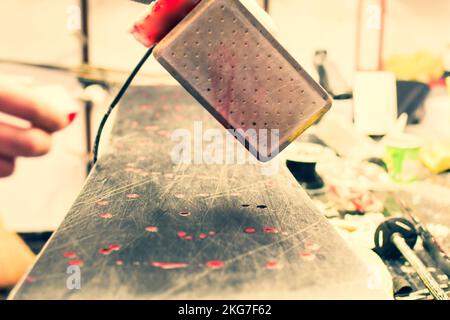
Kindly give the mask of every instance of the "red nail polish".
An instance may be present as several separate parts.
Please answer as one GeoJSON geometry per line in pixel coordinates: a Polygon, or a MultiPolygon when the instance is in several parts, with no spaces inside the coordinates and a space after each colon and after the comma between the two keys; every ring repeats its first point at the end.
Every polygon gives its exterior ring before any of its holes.
{"type": "Polygon", "coordinates": [[[75,119],[77,115],[77,112],[73,112],[68,115],[69,123],[72,123],[75,119]]]}

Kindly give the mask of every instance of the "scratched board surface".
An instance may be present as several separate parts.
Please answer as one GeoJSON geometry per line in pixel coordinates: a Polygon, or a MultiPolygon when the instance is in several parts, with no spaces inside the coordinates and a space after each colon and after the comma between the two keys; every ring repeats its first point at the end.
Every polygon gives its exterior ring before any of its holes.
{"type": "Polygon", "coordinates": [[[203,129],[222,127],[183,90],[177,87],[132,88],[122,103],[115,122],[110,143],[90,175],[76,202],[26,278],[14,291],[11,299],[103,299],[252,298],[368,298],[373,294],[367,287],[368,278],[364,267],[315,208],[305,193],[282,165],[277,175],[263,175],[260,164],[212,165],[202,164],[173,164],[169,155],[174,146],[170,135],[174,130],[182,128],[193,131],[195,121],[202,121],[203,129]],[[68,266],[80,266],[81,289],[67,288],[68,266]]]}

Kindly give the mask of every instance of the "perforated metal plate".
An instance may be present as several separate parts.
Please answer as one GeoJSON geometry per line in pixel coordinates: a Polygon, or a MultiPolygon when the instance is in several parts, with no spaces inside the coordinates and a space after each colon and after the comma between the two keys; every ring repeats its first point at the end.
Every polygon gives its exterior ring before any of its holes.
{"type": "Polygon", "coordinates": [[[331,101],[326,92],[315,82],[239,0],[203,0],[190,14],[157,45],[154,52],[156,59],[226,128],[236,130],[237,137],[251,153],[261,161],[267,161],[274,157],[305,130],[320,118],[331,106],[331,101]],[[256,132],[259,139],[252,139],[248,132],[256,132]],[[274,141],[272,135],[277,137],[274,141]]]}

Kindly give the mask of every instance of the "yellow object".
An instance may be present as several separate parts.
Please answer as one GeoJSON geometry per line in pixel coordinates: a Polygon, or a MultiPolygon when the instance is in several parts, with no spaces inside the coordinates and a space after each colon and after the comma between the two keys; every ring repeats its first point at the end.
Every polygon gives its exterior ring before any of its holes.
{"type": "Polygon", "coordinates": [[[394,73],[398,80],[413,81],[419,81],[425,83],[438,79],[441,77],[444,71],[443,61],[441,57],[433,55],[433,54],[427,51],[420,51],[414,54],[402,55],[395,55],[386,61],[385,65],[385,69],[394,73]]]}
{"type": "Polygon", "coordinates": [[[450,169],[450,143],[440,142],[441,143],[436,143],[429,145],[422,149],[420,156],[422,162],[432,173],[437,174],[445,171],[450,169]]]}

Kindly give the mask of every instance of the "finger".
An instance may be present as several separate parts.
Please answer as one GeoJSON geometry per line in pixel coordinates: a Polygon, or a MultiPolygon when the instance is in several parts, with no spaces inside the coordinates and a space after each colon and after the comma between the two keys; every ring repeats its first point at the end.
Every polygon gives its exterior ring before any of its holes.
{"type": "Polygon", "coordinates": [[[13,173],[15,166],[15,161],[13,158],[1,157],[0,158],[0,177],[5,177],[9,176],[13,173]]]}
{"type": "Polygon", "coordinates": [[[49,132],[53,132],[64,128],[71,122],[70,116],[63,113],[59,112],[36,99],[34,99],[25,93],[0,87],[0,111],[29,121],[35,126],[49,132]]]}
{"type": "Polygon", "coordinates": [[[44,155],[50,150],[51,144],[51,137],[49,133],[37,128],[21,128],[6,124],[0,123],[0,156],[4,156],[14,158],[19,156],[28,157],[34,157],[44,155]]]}

